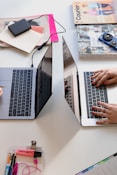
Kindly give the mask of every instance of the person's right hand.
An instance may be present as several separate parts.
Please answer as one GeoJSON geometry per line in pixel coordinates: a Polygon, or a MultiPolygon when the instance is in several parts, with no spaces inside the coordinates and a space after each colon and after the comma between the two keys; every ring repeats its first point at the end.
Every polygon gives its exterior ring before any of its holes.
{"type": "Polygon", "coordinates": [[[116,123],[117,125],[117,104],[110,104],[102,102],[98,102],[98,105],[96,106],[92,106],[92,113],[93,115],[98,117],[99,116],[103,117],[101,118],[103,119],[100,119],[95,123],[100,124],[109,124],[114,123],[114,124],[116,123]]]}
{"type": "Polygon", "coordinates": [[[112,68],[110,69],[105,69],[99,70],[94,72],[94,74],[91,78],[92,80],[92,84],[96,86],[97,87],[98,87],[103,84],[106,85],[110,85],[116,83],[117,83],[117,68],[112,68]]]}

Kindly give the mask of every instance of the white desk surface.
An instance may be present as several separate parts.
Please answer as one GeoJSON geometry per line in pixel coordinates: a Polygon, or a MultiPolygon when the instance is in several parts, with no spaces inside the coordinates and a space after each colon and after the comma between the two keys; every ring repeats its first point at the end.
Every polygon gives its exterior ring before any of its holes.
{"type": "MultiPolygon", "coordinates": [[[[74,175],[81,170],[114,153],[117,151],[117,127],[81,127],[79,123],[69,108],[64,99],[63,94],[63,76],[62,63],[63,63],[61,51],[61,34],[60,37],[60,41],[54,44],[53,55],[53,95],[36,120],[30,121],[0,121],[0,174],[3,175],[6,158],[7,151],[9,147],[14,146],[20,146],[30,145],[30,140],[36,140],[39,145],[43,147],[45,154],[45,166],[44,175],[74,175]]],[[[32,15],[39,14],[49,13],[53,13],[56,20],[60,22],[66,29],[68,31],[64,35],[67,39],[71,47],[71,50],[77,62],[80,61],[80,64],[87,64],[108,65],[117,63],[117,60],[94,60],[83,61],[78,59],[77,43],[75,29],[73,21],[72,10],[71,8],[72,0],[61,0],[57,1],[53,0],[22,0],[18,1],[14,0],[0,0],[0,17],[15,17],[32,15]]],[[[31,59],[31,55],[26,55],[21,52],[17,51],[13,49],[0,49],[0,67],[6,66],[10,67],[11,66],[30,66],[31,59]]],[[[34,64],[38,63],[40,53],[37,53],[35,57],[34,64]]],[[[43,49],[41,52],[45,51],[43,49]]]]}

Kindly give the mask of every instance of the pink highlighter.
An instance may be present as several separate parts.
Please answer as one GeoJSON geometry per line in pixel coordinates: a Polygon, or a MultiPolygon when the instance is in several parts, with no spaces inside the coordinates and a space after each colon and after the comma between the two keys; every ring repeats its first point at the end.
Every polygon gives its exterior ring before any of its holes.
{"type": "Polygon", "coordinates": [[[31,149],[20,149],[16,150],[16,155],[28,156],[31,157],[41,157],[42,153],[43,152],[33,150],[31,149]]]}
{"type": "Polygon", "coordinates": [[[34,150],[28,149],[20,149],[16,150],[16,155],[21,155],[25,156],[34,157],[34,150]]]}

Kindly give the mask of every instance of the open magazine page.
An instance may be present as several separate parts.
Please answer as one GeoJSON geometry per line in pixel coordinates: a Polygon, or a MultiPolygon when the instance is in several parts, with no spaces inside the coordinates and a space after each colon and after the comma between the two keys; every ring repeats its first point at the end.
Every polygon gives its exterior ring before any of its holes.
{"type": "Polygon", "coordinates": [[[114,154],[102,160],[91,166],[76,174],[77,175],[116,175],[117,173],[117,165],[116,167],[117,163],[117,153],[114,154]]]}
{"type": "Polygon", "coordinates": [[[104,32],[108,32],[114,36],[117,37],[117,24],[106,24],[104,25],[77,25],[77,34],[78,38],[79,50],[80,55],[85,55],[90,54],[90,55],[94,54],[105,55],[103,54],[113,55],[117,55],[117,51],[111,47],[109,46],[108,46],[100,41],[99,40],[100,35],[104,33],[104,32]]]}
{"type": "MultiPolygon", "coordinates": [[[[40,15],[28,16],[24,17],[10,18],[1,18],[0,21],[0,32],[2,32],[9,23],[12,22],[20,20],[24,18],[28,20],[30,20],[31,26],[33,30],[39,32],[39,33],[43,33],[43,37],[39,43],[37,44],[38,46],[41,45],[48,40],[48,44],[51,44],[49,43],[58,41],[58,37],[54,21],[54,18],[52,14],[43,14],[45,15],[40,15]],[[55,35],[53,39],[52,32],[56,34],[53,35],[55,35]],[[51,28],[53,28],[53,31],[51,31],[51,28]]],[[[11,47],[8,44],[1,41],[0,42],[0,46],[3,47],[11,47]]]]}
{"type": "Polygon", "coordinates": [[[73,14],[74,20],[75,25],[80,24],[102,24],[111,23],[115,23],[117,22],[116,13],[115,3],[114,0],[87,0],[83,1],[79,0],[80,1],[74,1],[72,5],[73,10],[73,14]]]}

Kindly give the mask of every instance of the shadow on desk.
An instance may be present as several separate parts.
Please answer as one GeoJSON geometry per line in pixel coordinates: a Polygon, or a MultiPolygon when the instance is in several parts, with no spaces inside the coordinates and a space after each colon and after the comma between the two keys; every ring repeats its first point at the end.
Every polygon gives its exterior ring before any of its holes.
{"type": "Polygon", "coordinates": [[[58,95],[54,94],[51,98],[48,103],[49,104],[45,106],[44,110],[42,110],[39,116],[36,120],[37,120],[37,124],[41,130],[43,134],[43,138],[46,140],[43,140],[44,145],[46,145],[46,147],[44,148],[46,156],[47,161],[47,163],[49,159],[49,163],[65,146],[74,136],[80,129],[80,125],[78,121],[69,107],[64,98],[59,95],[59,98],[58,95]],[[47,151],[48,155],[46,153],[47,151]]]}

